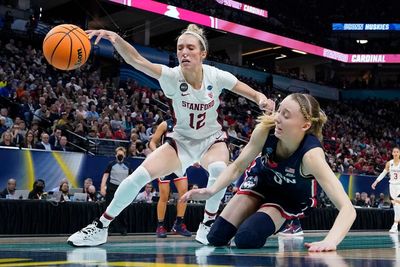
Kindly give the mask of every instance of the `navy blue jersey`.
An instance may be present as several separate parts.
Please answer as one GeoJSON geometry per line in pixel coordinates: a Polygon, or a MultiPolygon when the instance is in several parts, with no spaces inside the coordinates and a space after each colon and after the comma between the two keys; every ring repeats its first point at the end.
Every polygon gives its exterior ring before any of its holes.
{"type": "Polygon", "coordinates": [[[241,184],[239,193],[244,194],[248,194],[259,197],[263,200],[265,206],[273,206],[280,210],[283,217],[288,218],[300,217],[304,215],[303,211],[309,207],[314,207],[316,204],[317,185],[315,179],[311,176],[307,176],[302,173],[301,165],[304,154],[311,149],[322,146],[319,140],[313,135],[306,134],[295,153],[285,159],[278,159],[276,155],[276,150],[279,139],[273,134],[270,134],[267,139],[264,145],[261,153],[253,162],[246,171],[244,175],[244,182],[241,184]]]}

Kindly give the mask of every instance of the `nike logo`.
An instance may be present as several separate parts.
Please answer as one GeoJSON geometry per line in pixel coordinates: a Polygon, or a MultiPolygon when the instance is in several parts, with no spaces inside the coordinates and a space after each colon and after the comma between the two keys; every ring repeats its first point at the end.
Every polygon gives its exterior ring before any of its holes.
{"type": "Polygon", "coordinates": [[[187,96],[191,94],[188,93],[181,93],[181,96],[187,96]]]}

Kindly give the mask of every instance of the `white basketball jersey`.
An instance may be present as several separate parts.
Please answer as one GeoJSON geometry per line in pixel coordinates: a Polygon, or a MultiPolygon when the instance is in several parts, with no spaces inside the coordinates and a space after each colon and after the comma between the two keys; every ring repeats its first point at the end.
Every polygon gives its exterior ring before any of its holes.
{"type": "Polygon", "coordinates": [[[195,139],[203,139],[208,137],[221,130],[221,125],[217,122],[218,115],[217,110],[220,104],[219,96],[224,88],[230,90],[237,84],[237,78],[228,72],[216,68],[208,65],[203,65],[203,81],[201,89],[193,89],[191,85],[187,83],[182,73],[180,66],[173,68],[162,66],[162,73],[159,82],[164,93],[168,98],[172,99],[173,109],[176,121],[174,131],[183,136],[195,139]]]}
{"type": "Polygon", "coordinates": [[[394,164],[394,160],[390,160],[389,165],[389,172],[390,178],[389,183],[395,184],[399,184],[400,182],[400,161],[398,165],[396,165],[394,164]]]}

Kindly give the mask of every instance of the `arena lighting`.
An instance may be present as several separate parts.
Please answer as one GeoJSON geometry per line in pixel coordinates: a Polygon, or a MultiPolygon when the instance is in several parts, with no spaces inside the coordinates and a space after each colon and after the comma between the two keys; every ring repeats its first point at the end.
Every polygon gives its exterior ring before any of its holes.
{"type": "Polygon", "coordinates": [[[356,42],[360,44],[364,44],[368,43],[368,40],[356,40],[356,42]]]}
{"type": "Polygon", "coordinates": [[[290,50],[292,51],[300,54],[308,54],[305,52],[294,49],[290,50]]]}
{"type": "Polygon", "coordinates": [[[303,51],[307,53],[347,63],[400,63],[400,54],[347,54],[329,49],[271,33],[249,27],[195,12],[151,0],[109,0],[109,1],[135,8],[159,14],[204,26],[232,33],[254,39],[292,49],[303,51]]]}
{"type": "Polygon", "coordinates": [[[288,57],[284,54],[282,54],[274,59],[276,59],[276,60],[288,57]]]}
{"type": "Polygon", "coordinates": [[[256,15],[267,18],[268,16],[268,11],[245,4],[232,0],[215,0],[217,3],[222,5],[226,6],[243,11],[256,15]]]}
{"type": "Polygon", "coordinates": [[[277,46],[275,47],[270,47],[262,49],[252,51],[248,52],[242,54],[242,56],[245,56],[254,54],[266,51],[273,50],[281,48],[281,46],[277,46]]]}

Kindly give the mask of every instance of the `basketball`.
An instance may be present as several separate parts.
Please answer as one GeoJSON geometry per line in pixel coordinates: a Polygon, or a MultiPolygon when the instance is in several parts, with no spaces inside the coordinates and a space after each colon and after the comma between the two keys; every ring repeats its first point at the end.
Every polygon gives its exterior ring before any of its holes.
{"type": "Polygon", "coordinates": [[[63,24],[55,27],[48,32],[43,42],[43,52],[44,56],[48,62],[50,64],[56,68],[62,70],[72,70],[80,67],[86,62],[90,54],[91,44],[87,34],[78,26],[70,24],[63,24]]]}

